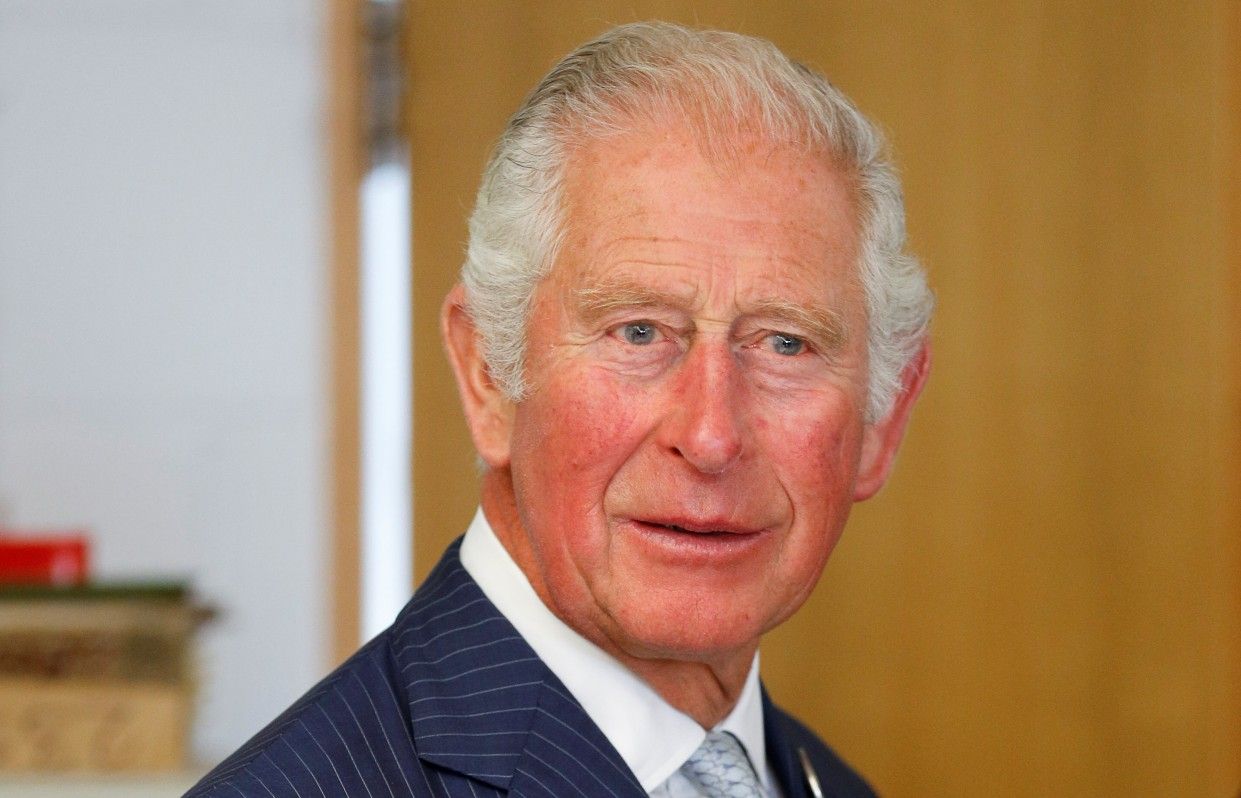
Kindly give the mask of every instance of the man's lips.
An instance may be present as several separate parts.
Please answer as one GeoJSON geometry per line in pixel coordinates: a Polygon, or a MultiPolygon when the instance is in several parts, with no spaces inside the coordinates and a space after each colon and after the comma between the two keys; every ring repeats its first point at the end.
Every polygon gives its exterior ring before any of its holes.
{"type": "Polygon", "coordinates": [[[645,555],[680,566],[741,567],[774,539],[771,528],[722,520],[671,518],[630,518],[621,523],[619,528],[627,540],[634,542],[645,555]]]}
{"type": "Polygon", "coordinates": [[[702,536],[747,536],[759,534],[766,530],[766,526],[739,524],[730,521],[704,520],[680,518],[632,518],[632,522],[648,527],[679,533],[702,536]]]}

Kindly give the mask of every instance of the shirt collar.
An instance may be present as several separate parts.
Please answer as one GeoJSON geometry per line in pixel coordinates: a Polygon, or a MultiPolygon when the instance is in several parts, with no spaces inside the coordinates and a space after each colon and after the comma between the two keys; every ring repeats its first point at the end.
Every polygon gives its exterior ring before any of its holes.
{"type": "MultiPolygon", "coordinates": [[[[500,612],[508,619],[545,664],[560,679],[615,748],[648,793],[674,773],[705,739],[706,732],[691,718],[670,705],[647,684],[614,658],[559,619],[543,604],[525,576],[494,533],[480,508],[467,531],[459,554],[462,565],[500,612]]],[[[744,746],[764,787],[770,789],[766,758],[762,706],[757,653],[736,706],[715,729],[731,732],[744,746]]]]}

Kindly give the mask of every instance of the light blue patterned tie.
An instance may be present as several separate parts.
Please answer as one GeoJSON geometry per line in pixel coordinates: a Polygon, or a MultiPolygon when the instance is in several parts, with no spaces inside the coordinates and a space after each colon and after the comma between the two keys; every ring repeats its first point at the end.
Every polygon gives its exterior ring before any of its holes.
{"type": "Polygon", "coordinates": [[[763,794],[754,771],[745,753],[737,739],[727,732],[712,731],[681,768],[682,774],[697,786],[707,798],[762,798],[763,794]]]}

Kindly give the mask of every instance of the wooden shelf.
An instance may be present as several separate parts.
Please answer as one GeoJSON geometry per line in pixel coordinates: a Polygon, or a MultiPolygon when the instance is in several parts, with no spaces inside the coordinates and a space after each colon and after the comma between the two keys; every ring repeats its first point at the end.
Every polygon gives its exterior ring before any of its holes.
{"type": "Polygon", "coordinates": [[[183,794],[206,772],[205,768],[150,775],[110,774],[46,775],[0,775],[0,798],[101,798],[167,798],[183,794]]]}

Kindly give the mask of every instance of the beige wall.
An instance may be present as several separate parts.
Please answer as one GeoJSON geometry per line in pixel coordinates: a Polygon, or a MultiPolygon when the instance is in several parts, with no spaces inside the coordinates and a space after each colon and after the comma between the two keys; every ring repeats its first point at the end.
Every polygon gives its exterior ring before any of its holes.
{"type": "Polygon", "coordinates": [[[417,572],[424,575],[448,540],[464,530],[476,498],[472,456],[436,331],[438,305],[460,262],[467,213],[487,149],[508,115],[555,58],[612,22],[659,16],[764,35],[825,72],[889,130],[905,177],[913,244],[928,264],[940,301],[934,332],[937,364],[892,483],[876,500],[859,508],[810,605],[764,645],[764,670],[771,691],[829,738],[889,796],[1235,795],[1241,783],[1241,562],[1238,262],[1238,139],[1238,2],[1112,3],[997,3],[497,2],[415,3],[411,21],[411,124],[414,166],[417,572]]]}

